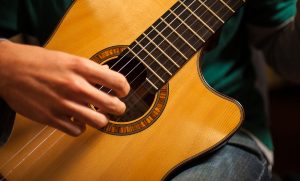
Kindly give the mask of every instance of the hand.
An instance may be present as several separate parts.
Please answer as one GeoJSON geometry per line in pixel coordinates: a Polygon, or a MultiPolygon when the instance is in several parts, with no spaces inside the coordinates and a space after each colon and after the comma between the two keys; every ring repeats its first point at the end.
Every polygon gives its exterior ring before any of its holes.
{"type": "Polygon", "coordinates": [[[106,113],[118,115],[123,114],[126,108],[124,103],[120,101],[118,97],[122,97],[128,94],[130,87],[124,76],[87,59],[64,53],[45,49],[40,47],[30,46],[13,43],[9,41],[0,41],[0,96],[17,112],[35,121],[52,126],[72,136],[77,136],[84,132],[86,124],[96,128],[104,127],[107,123],[106,113]],[[98,90],[92,85],[96,84],[102,85],[111,89],[115,92],[117,96],[112,96],[98,90]],[[99,108],[100,112],[94,111],[87,107],[89,103],[94,105],[99,108]],[[75,117],[75,121],[71,121],[71,117],[75,117]]]}

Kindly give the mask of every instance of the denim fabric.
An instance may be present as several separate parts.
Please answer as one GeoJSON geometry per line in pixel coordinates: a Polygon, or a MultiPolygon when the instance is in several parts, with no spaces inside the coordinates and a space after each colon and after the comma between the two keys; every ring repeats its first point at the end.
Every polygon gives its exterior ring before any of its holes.
{"type": "Polygon", "coordinates": [[[225,146],[210,155],[201,162],[195,166],[190,167],[173,178],[173,181],[180,181],[184,180],[189,181],[197,180],[222,181],[250,181],[271,180],[271,176],[268,170],[268,163],[257,145],[247,134],[240,131],[235,134],[228,142],[225,146]]]}

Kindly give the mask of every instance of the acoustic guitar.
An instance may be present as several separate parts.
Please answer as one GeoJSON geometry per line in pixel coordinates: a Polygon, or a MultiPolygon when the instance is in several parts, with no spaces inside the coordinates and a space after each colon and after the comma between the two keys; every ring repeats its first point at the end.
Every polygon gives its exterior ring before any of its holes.
{"type": "MultiPolygon", "coordinates": [[[[244,0],[125,0],[76,0],[71,6],[45,47],[49,49],[54,49],[85,57],[101,64],[109,64],[111,68],[125,75],[130,83],[132,89],[130,93],[124,100],[127,105],[126,113],[120,117],[111,116],[107,126],[99,130],[88,128],[84,134],[77,138],[71,137],[51,127],[39,124],[18,115],[15,122],[13,133],[8,143],[0,149],[0,166],[1,180],[134,180],[157,180],[168,179],[176,170],[195,158],[201,157],[221,146],[239,127],[243,119],[243,111],[238,102],[216,92],[205,83],[199,67],[201,54],[199,51],[216,31],[244,4],[244,0]]],[[[111,93],[107,88],[97,85],[98,89],[111,93]]],[[[88,105],[93,109],[97,109],[92,105],[88,105]]]]}

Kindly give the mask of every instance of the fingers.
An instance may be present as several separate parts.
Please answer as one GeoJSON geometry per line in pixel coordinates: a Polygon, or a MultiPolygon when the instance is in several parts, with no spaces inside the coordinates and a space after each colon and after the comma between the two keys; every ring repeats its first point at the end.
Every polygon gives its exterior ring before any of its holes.
{"type": "Polygon", "coordinates": [[[79,127],[80,127],[80,128],[82,131],[83,133],[86,129],[86,123],[84,121],[76,119],[73,117],[71,117],[71,120],[73,123],[74,124],[79,127]]]}
{"type": "Polygon", "coordinates": [[[103,68],[108,69],[109,69],[109,66],[105,64],[106,65],[102,65],[103,68]]]}
{"type": "Polygon", "coordinates": [[[67,133],[69,135],[74,136],[78,136],[82,134],[85,130],[86,129],[85,124],[81,123],[80,123],[77,121],[71,121],[70,118],[65,118],[63,119],[54,119],[48,122],[49,125],[58,129],[63,132],[67,133]]]}
{"type": "Polygon", "coordinates": [[[81,120],[83,121],[89,125],[97,129],[98,129],[105,126],[108,122],[108,121],[107,117],[103,114],[95,111],[85,106],[72,102],[67,101],[65,104],[66,105],[65,112],[69,115],[73,115],[75,121],[72,122],[78,126],[82,126],[83,123],[80,121],[77,120],[81,120]]]}
{"type": "Polygon", "coordinates": [[[89,88],[87,85],[87,91],[85,95],[87,97],[85,98],[88,102],[88,103],[92,104],[101,110],[101,112],[106,114],[108,113],[116,115],[121,115],[125,112],[126,108],[126,105],[118,98],[105,93],[91,86],[89,88]]]}
{"type": "Polygon", "coordinates": [[[63,113],[60,111],[58,111],[58,114],[62,115],[63,114],[72,115],[72,118],[65,116],[58,116],[48,121],[47,121],[49,125],[58,129],[72,136],[78,136],[84,132],[86,128],[86,124],[87,124],[97,129],[104,127],[108,122],[108,121],[107,117],[103,114],[95,111],[89,108],[79,104],[72,102],[67,101],[67,103],[65,103],[65,107],[63,113]]]}
{"type": "Polygon", "coordinates": [[[106,66],[102,66],[96,63],[86,59],[80,58],[81,59],[77,62],[81,62],[78,64],[81,64],[77,69],[88,81],[94,84],[99,84],[111,89],[120,97],[124,97],[125,96],[129,93],[130,87],[130,86],[125,77],[121,74],[112,70],[111,70],[106,66]]]}
{"type": "Polygon", "coordinates": [[[99,90],[95,87],[85,80],[79,77],[75,77],[67,82],[69,83],[65,85],[63,89],[67,91],[61,95],[61,100],[67,97],[68,99],[76,102],[83,105],[93,104],[95,106],[100,109],[102,113],[106,114],[108,113],[116,115],[120,115],[124,113],[126,109],[126,105],[118,98],[114,96],[108,94],[104,92],[99,90]]]}

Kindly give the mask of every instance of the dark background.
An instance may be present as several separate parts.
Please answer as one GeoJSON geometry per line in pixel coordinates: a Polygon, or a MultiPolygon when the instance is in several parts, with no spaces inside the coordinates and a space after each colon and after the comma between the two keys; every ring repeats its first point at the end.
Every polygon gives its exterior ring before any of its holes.
{"type": "Polygon", "coordinates": [[[275,149],[274,148],[275,160],[275,165],[273,171],[284,180],[300,180],[300,117],[300,105],[299,107],[300,99],[300,85],[285,83],[275,88],[270,88],[270,110],[271,128],[275,149]]]}

